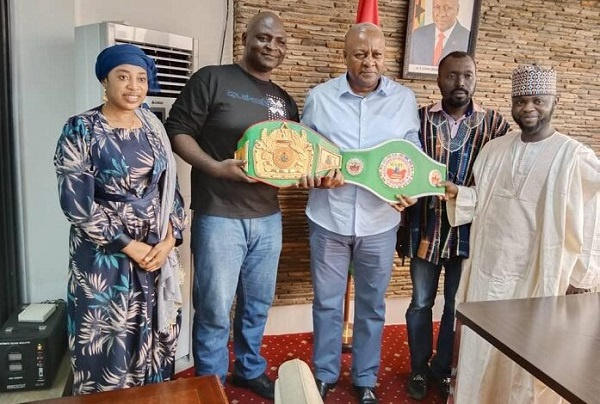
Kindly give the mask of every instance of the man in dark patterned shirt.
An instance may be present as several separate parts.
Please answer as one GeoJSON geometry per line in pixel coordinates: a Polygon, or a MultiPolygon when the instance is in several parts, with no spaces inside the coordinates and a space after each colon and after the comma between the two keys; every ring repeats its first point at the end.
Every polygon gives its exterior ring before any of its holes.
{"type": "MultiPolygon", "coordinates": [[[[454,301],[459,282],[462,262],[469,255],[469,224],[451,228],[446,215],[446,203],[436,197],[420,198],[417,204],[407,210],[408,226],[399,230],[398,254],[411,256],[410,271],[413,289],[411,302],[406,314],[409,347],[411,356],[411,372],[407,386],[409,396],[417,400],[426,398],[429,380],[435,380],[443,397],[448,395],[454,335],[454,301]],[[444,267],[444,308],[439,332],[436,355],[432,358],[432,311],[438,288],[438,281],[444,267]]],[[[466,52],[452,52],[441,60],[438,70],[438,83],[442,96],[441,102],[419,108],[419,116],[421,121],[420,140],[426,154],[447,166],[448,180],[460,185],[473,186],[472,167],[479,152],[486,142],[507,132],[508,124],[498,112],[480,107],[472,99],[476,84],[476,65],[474,59],[466,52]]]]}

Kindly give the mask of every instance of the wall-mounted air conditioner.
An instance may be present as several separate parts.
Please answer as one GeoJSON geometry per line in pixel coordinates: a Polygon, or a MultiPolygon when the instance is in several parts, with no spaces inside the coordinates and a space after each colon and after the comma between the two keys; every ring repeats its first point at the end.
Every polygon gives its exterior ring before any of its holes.
{"type": "Polygon", "coordinates": [[[153,111],[164,121],[172,103],[188,80],[198,67],[198,41],[194,38],[110,22],[105,22],[96,24],[75,27],[76,59],[75,69],[76,75],[76,111],[83,111],[102,104],[102,88],[95,76],[94,68],[96,57],[101,50],[111,45],[128,43],[139,46],[146,54],[154,59],[157,65],[160,91],[156,93],[150,93],[146,101],[153,111]]]}

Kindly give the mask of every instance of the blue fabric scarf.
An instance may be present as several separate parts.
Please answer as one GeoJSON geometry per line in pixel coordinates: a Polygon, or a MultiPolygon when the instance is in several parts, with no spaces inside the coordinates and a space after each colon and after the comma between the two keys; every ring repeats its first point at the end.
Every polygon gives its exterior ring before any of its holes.
{"type": "Polygon", "coordinates": [[[105,79],[111,70],[120,65],[127,64],[138,66],[146,70],[148,78],[149,91],[155,92],[160,90],[157,75],[157,70],[154,60],[146,55],[139,47],[129,44],[122,44],[109,47],[101,51],[97,58],[95,68],[96,76],[100,82],[105,79]]]}

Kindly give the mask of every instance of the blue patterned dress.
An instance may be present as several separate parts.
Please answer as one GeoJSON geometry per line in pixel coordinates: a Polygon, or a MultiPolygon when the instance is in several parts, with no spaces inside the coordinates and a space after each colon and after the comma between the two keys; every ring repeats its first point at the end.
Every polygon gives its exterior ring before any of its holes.
{"type": "MultiPolygon", "coordinates": [[[[59,140],[54,158],[61,206],[71,225],[69,246],[68,331],[74,377],[73,394],[80,394],[112,390],[168,380],[172,374],[180,320],[165,332],[157,331],[155,288],[160,271],[146,272],[120,250],[133,239],[153,245],[159,242],[158,219],[160,212],[161,179],[167,163],[166,151],[158,135],[152,131],[149,121],[156,118],[149,110],[139,109],[135,111],[143,124],[142,128],[129,130],[112,128],[97,108],[68,119],[59,140]]],[[[170,216],[176,238],[180,244],[185,217],[181,196],[177,189],[175,204],[170,216]]]]}

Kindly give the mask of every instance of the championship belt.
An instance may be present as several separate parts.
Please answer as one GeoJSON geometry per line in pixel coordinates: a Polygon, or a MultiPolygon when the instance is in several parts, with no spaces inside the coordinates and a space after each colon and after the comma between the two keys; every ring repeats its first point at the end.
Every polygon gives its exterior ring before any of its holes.
{"type": "Polygon", "coordinates": [[[247,128],[239,142],[234,158],[247,161],[244,169],[248,176],[276,187],[283,187],[295,185],[303,175],[323,176],[333,169],[341,169],[345,182],[360,186],[370,191],[383,200],[390,202],[397,202],[396,195],[416,197],[427,195],[444,195],[444,188],[437,187],[438,183],[446,178],[446,167],[427,156],[417,146],[405,140],[390,140],[370,149],[341,151],[338,147],[313,130],[295,122],[285,121],[265,121],[247,128]]]}
{"type": "Polygon", "coordinates": [[[249,127],[238,142],[234,158],[247,161],[244,169],[249,177],[277,187],[283,187],[295,185],[303,175],[308,175],[313,177],[326,175],[331,169],[341,169],[342,160],[340,149],[316,132],[309,128],[293,121],[279,121],[275,120],[261,122],[249,127]]]}

